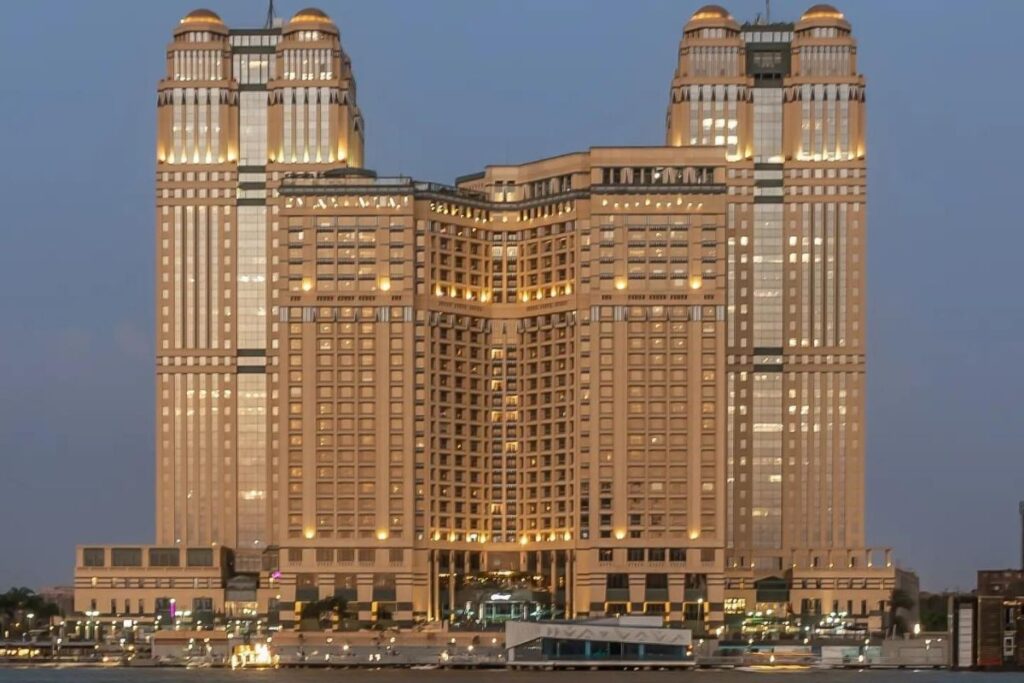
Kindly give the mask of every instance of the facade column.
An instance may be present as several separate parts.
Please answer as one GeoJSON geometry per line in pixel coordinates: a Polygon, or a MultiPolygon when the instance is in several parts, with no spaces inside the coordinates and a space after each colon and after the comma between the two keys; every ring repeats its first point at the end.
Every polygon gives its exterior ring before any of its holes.
{"type": "Polygon", "coordinates": [[[449,550],[448,571],[448,592],[449,614],[449,621],[454,620],[455,604],[455,554],[453,550],[449,550]]]}

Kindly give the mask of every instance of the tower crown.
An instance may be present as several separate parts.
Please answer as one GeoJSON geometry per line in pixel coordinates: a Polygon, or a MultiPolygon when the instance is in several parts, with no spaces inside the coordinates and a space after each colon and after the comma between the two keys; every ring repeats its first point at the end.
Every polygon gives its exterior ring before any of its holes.
{"type": "Polygon", "coordinates": [[[735,30],[739,30],[739,25],[730,13],[724,8],[718,5],[705,5],[696,11],[691,17],[685,26],[687,31],[703,27],[727,27],[735,30]]]}
{"type": "Polygon", "coordinates": [[[310,7],[299,11],[293,16],[286,27],[286,31],[290,31],[299,28],[310,28],[314,26],[317,28],[337,33],[337,27],[326,13],[317,8],[310,7]]]}
{"type": "Polygon", "coordinates": [[[175,34],[184,33],[194,31],[210,31],[225,34],[227,33],[227,27],[221,18],[213,11],[206,9],[196,9],[189,13],[179,21],[179,26],[175,29],[175,34]]]}
{"type": "Polygon", "coordinates": [[[796,30],[800,30],[816,26],[840,26],[845,29],[850,30],[850,24],[845,18],[844,14],[833,6],[828,4],[816,4],[804,12],[795,26],[796,30]]]}

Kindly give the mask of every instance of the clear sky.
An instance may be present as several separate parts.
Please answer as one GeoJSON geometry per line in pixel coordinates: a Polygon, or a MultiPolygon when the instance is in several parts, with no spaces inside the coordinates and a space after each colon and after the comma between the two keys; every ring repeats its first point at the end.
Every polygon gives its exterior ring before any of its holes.
{"type": "MultiPolygon", "coordinates": [[[[1014,566],[1019,562],[1018,499],[1024,497],[1024,421],[1021,392],[1024,315],[1018,265],[1024,245],[1019,206],[1024,127],[1019,40],[1024,2],[1005,0],[838,0],[860,42],[859,63],[869,82],[869,355],[867,504],[869,544],[894,546],[899,563],[920,573],[924,588],[973,587],[975,569],[1014,566]]],[[[0,590],[12,583],[34,586],[70,581],[75,543],[151,542],[153,533],[153,320],[155,87],[164,70],[164,49],[179,18],[198,5],[195,0],[23,1],[1,3],[0,29],[0,348],[0,590]]],[[[591,146],[662,144],[669,85],[683,24],[700,3],[688,0],[318,0],[340,27],[343,44],[353,61],[367,133],[367,164],[378,171],[446,182],[491,163],[519,162],[591,146]]],[[[263,0],[203,0],[232,26],[261,26],[267,9],[263,0]]],[[[772,17],[793,21],[813,0],[774,0],[772,17]]],[[[741,22],[764,10],[762,0],[722,0],[741,22]]],[[[288,17],[306,2],[279,0],[279,14],[288,17]]]]}

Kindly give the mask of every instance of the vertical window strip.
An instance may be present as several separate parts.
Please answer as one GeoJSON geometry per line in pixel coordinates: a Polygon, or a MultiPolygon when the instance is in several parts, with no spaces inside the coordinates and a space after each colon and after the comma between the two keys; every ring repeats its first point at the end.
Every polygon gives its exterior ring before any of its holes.
{"type": "Polygon", "coordinates": [[[826,207],[826,291],[825,314],[826,336],[825,345],[831,347],[835,345],[835,330],[836,308],[835,303],[838,280],[836,276],[836,203],[828,203],[826,207]]]}
{"type": "Polygon", "coordinates": [[[173,323],[174,333],[174,345],[176,349],[181,349],[184,343],[183,338],[184,320],[183,303],[185,287],[186,286],[183,272],[184,248],[182,206],[174,206],[174,268],[173,279],[174,313],[173,323]]]}
{"type": "Polygon", "coordinates": [[[188,205],[185,209],[185,270],[184,277],[185,299],[185,317],[183,323],[185,334],[185,347],[191,349],[196,348],[195,329],[195,316],[196,300],[195,296],[196,276],[195,272],[196,260],[196,240],[195,207],[188,205]]]}
{"type": "Polygon", "coordinates": [[[316,160],[317,153],[316,149],[319,137],[317,129],[318,111],[316,99],[317,88],[306,88],[308,120],[306,151],[304,157],[305,163],[316,160]]]}
{"type": "Polygon", "coordinates": [[[182,540],[185,545],[191,544],[197,535],[196,511],[197,497],[196,485],[198,481],[198,476],[196,458],[196,389],[195,385],[196,373],[185,373],[185,413],[183,417],[185,424],[185,485],[186,515],[185,536],[182,540]]]}
{"type": "Polygon", "coordinates": [[[197,378],[198,382],[197,414],[198,428],[197,478],[194,486],[196,490],[197,524],[197,534],[190,539],[190,543],[197,545],[208,545],[211,541],[208,533],[209,521],[209,510],[211,490],[209,486],[210,480],[208,464],[207,386],[207,374],[199,373],[197,378]]]}
{"type": "Polygon", "coordinates": [[[333,155],[330,150],[329,136],[330,126],[330,100],[329,89],[323,86],[320,90],[320,143],[317,154],[317,162],[325,161],[334,162],[333,155]]]}
{"type": "Polygon", "coordinates": [[[801,227],[802,231],[801,242],[801,346],[808,346],[813,335],[811,327],[810,314],[812,301],[811,296],[811,253],[813,237],[811,231],[811,205],[804,202],[801,206],[802,214],[801,227]]]}
{"type": "Polygon", "coordinates": [[[198,324],[197,337],[197,348],[209,348],[208,339],[207,318],[209,290],[208,283],[208,241],[209,237],[207,207],[199,205],[197,219],[197,264],[198,268],[197,289],[198,310],[197,315],[198,324]]]}
{"type": "Polygon", "coordinates": [[[813,205],[813,246],[812,273],[814,282],[813,295],[813,324],[812,347],[821,347],[823,340],[823,319],[824,315],[823,306],[824,283],[823,252],[823,217],[822,204],[817,203],[813,205]]]}
{"type": "Polygon", "coordinates": [[[847,245],[848,240],[847,225],[847,203],[840,203],[839,208],[839,220],[837,233],[838,249],[837,269],[838,273],[838,344],[841,348],[846,345],[847,317],[847,245]]]}
{"type": "Polygon", "coordinates": [[[220,346],[219,314],[221,303],[222,285],[220,271],[220,257],[221,249],[219,224],[220,218],[219,206],[213,206],[210,210],[211,214],[210,223],[210,347],[217,350],[220,346]]]}
{"type": "Polygon", "coordinates": [[[174,516],[173,541],[178,544],[184,535],[185,527],[185,507],[186,499],[184,434],[185,430],[185,420],[183,407],[186,393],[182,389],[184,374],[173,374],[173,380],[174,386],[172,399],[174,422],[173,428],[174,432],[173,467],[174,486],[172,494],[174,502],[174,516]]]}

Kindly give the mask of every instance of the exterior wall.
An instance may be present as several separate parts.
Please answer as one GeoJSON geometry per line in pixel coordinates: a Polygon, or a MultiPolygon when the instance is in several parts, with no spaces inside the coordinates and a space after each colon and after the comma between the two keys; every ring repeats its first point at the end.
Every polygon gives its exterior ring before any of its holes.
{"type": "Polygon", "coordinates": [[[788,549],[824,551],[863,548],[864,263],[865,169],[863,78],[856,70],[856,46],[842,13],[823,5],[807,11],[796,24],[739,24],[721,8],[710,6],[698,11],[684,29],[667,119],[667,144],[724,145],[734,183],[728,208],[728,359],[729,427],[727,456],[728,565],[774,574],[784,569],[788,549]]]}
{"type": "MultiPolygon", "coordinates": [[[[796,610],[804,599],[875,604],[863,617],[883,612],[893,570],[849,565],[846,558],[863,555],[863,348],[864,88],[848,23],[828,7],[806,13],[797,24],[739,26],[722,8],[708,6],[686,24],[671,92],[665,147],[597,148],[519,165],[491,166],[450,186],[377,176],[363,169],[362,125],[352,69],[333,22],[317,10],[304,10],[282,27],[230,30],[209,11],[184,18],[167,50],[167,74],[158,87],[157,184],[157,541],[161,546],[233,548],[231,571],[260,579],[241,596],[224,585],[218,608],[242,604],[294,624],[306,603],[338,595],[359,622],[450,619],[480,575],[502,576],[513,588],[550,595],[558,617],[651,612],[705,634],[723,626],[726,600],[755,599],[754,580],[786,575],[796,610]]],[[[75,606],[108,601],[126,569],[78,567],[75,606]]],[[[135,586],[166,570],[142,566],[135,586]]]]}
{"type": "Polygon", "coordinates": [[[282,28],[231,31],[211,12],[195,12],[183,19],[167,49],[167,74],[158,87],[157,179],[157,542],[182,547],[215,543],[237,548],[239,570],[259,570],[259,554],[275,541],[273,492],[269,490],[275,463],[267,458],[274,436],[268,429],[267,399],[276,388],[267,384],[266,366],[274,364],[274,349],[268,349],[268,235],[274,228],[273,182],[280,172],[324,168],[342,163],[362,164],[361,122],[350,64],[338,40],[336,27],[324,15],[300,14],[282,28]]]}
{"type": "MultiPolygon", "coordinates": [[[[174,599],[175,607],[169,611],[182,613],[193,609],[197,599],[210,600],[209,611],[222,616],[225,612],[225,580],[229,569],[228,552],[223,549],[152,546],[81,546],[76,549],[76,561],[74,587],[74,613],[108,617],[151,617],[162,610],[157,601],[174,599]],[[168,553],[177,553],[177,558],[167,557],[168,553]],[[163,561],[158,560],[155,554],[163,555],[163,561]]],[[[171,621],[170,615],[165,615],[165,623],[171,621]]]]}

